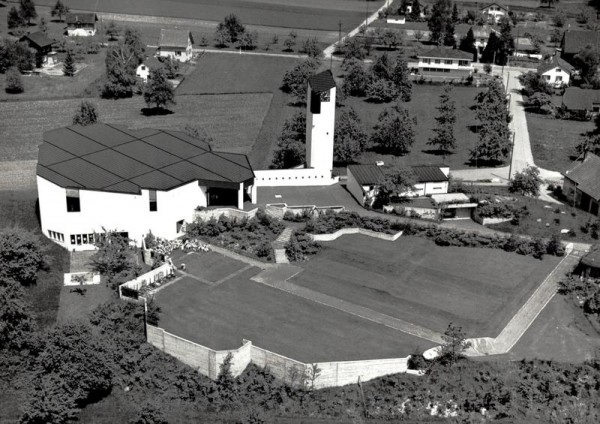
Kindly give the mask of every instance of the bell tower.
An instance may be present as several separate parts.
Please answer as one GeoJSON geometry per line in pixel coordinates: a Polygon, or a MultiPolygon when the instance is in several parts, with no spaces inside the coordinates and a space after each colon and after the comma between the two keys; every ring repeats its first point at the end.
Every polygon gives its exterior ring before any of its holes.
{"type": "Polygon", "coordinates": [[[336,85],[331,71],[327,70],[309,78],[307,90],[306,141],[306,167],[326,172],[330,177],[333,167],[333,158],[335,115],[336,85]]]}

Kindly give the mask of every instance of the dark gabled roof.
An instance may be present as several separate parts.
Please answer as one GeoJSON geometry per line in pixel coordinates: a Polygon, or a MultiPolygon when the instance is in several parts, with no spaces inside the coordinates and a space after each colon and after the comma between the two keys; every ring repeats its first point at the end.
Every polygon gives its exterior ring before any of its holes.
{"type": "Polygon", "coordinates": [[[450,180],[447,175],[441,170],[439,166],[427,165],[423,165],[419,166],[412,166],[411,170],[415,177],[417,183],[434,182],[441,182],[450,180]]]}
{"type": "Polygon", "coordinates": [[[589,45],[594,46],[598,46],[600,43],[600,33],[593,31],[571,31],[569,30],[564,33],[561,47],[562,47],[564,54],[574,54],[578,53],[581,49],[589,45]]]}
{"type": "Polygon", "coordinates": [[[491,3],[483,7],[481,7],[481,10],[487,9],[488,7],[493,6],[497,6],[507,11],[508,11],[508,7],[504,6],[494,2],[495,3],[491,3]]]}
{"type": "Polygon", "coordinates": [[[98,21],[97,15],[94,13],[67,13],[65,16],[65,20],[67,25],[72,24],[78,23],[78,22],[86,24],[95,24],[96,21],[98,21]]]}
{"type": "Polygon", "coordinates": [[[546,61],[539,66],[537,70],[540,75],[550,70],[557,68],[557,67],[568,73],[574,72],[574,67],[567,62],[556,55],[554,55],[547,61],[546,61]]]}
{"type": "Polygon", "coordinates": [[[591,267],[600,268],[600,245],[597,244],[592,246],[587,254],[583,256],[581,260],[581,264],[591,267]]]}
{"type": "Polygon", "coordinates": [[[576,188],[580,190],[596,200],[600,200],[600,157],[588,152],[584,161],[579,162],[564,173],[565,178],[567,178],[576,183],[576,188]]]}
{"type": "Polygon", "coordinates": [[[309,77],[308,81],[313,92],[322,92],[330,90],[332,88],[337,87],[331,71],[329,69],[318,74],[309,77]]]}
{"type": "Polygon", "coordinates": [[[369,164],[367,165],[348,165],[347,169],[349,174],[350,173],[353,175],[358,184],[363,185],[372,185],[376,184],[381,183],[385,176],[380,166],[373,164],[369,164]]]}
{"type": "Polygon", "coordinates": [[[35,48],[40,49],[50,46],[55,43],[55,40],[50,39],[44,32],[39,31],[34,33],[28,34],[21,37],[20,41],[28,41],[31,47],[35,48]]]}
{"type": "Polygon", "coordinates": [[[158,47],[163,47],[186,48],[188,45],[188,38],[193,44],[193,39],[190,31],[182,30],[165,29],[161,29],[160,39],[159,40],[158,47]]]}
{"type": "Polygon", "coordinates": [[[106,124],[95,124],[84,127],[76,125],[52,130],[44,133],[44,139],[39,151],[37,175],[63,187],[129,193],[140,193],[141,189],[169,190],[192,181],[199,181],[206,185],[214,183],[222,187],[227,186],[236,187],[239,183],[252,179],[254,175],[246,155],[212,151],[210,144],[178,131],[148,129],[132,130],[121,126],[106,124]]]}
{"type": "Polygon", "coordinates": [[[565,90],[562,100],[562,104],[570,111],[593,110],[593,104],[600,103],[600,90],[584,89],[577,87],[570,87],[565,90]]]}
{"type": "Polygon", "coordinates": [[[457,49],[447,48],[441,47],[437,47],[424,52],[423,52],[418,55],[419,58],[429,58],[448,59],[473,60],[473,53],[465,52],[461,50],[457,49]]]}

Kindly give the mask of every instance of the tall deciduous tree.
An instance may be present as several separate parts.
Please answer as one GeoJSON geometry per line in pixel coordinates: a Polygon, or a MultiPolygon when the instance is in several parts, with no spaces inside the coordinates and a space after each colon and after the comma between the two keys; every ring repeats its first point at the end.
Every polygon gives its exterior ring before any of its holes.
{"type": "Polygon", "coordinates": [[[581,76],[586,82],[591,83],[597,76],[598,72],[598,68],[600,65],[600,56],[597,50],[594,46],[589,45],[582,48],[574,57],[574,65],[581,70],[581,76]]]}
{"type": "Polygon", "coordinates": [[[106,36],[108,37],[109,41],[115,41],[117,40],[120,33],[120,29],[119,28],[115,23],[114,21],[111,21],[108,25],[106,29],[106,36]]]}
{"type": "Polygon", "coordinates": [[[108,277],[109,282],[113,282],[118,275],[136,271],[137,265],[135,251],[129,245],[129,239],[114,231],[107,231],[95,237],[97,250],[91,258],[90,262],[94,270],[99,273],[108,277]]]}
{"type": "Polygon", "coordinates": [[[408,64],[404,57],[398,56],[392,72],[392,80],[394,83],[400,99],[405,102],[409,102],[412,97],[412,82],[410,78],[410,72],[408,68],[408,64]]]}
{"type": "Polygon", "coordinates": [[[282,169],[289,168],[305,163],[306,117],[305,112],[297,112],[289,119],[284,123],[281,134],[279,138],[272,162],[272,167],[282,169]]]}
{"type": "Polygon", "coordinates": [[[447,87],[440,96],[440,103],[437,108],[439,116],[435,117],[436,122],[436,126],[433,130],[434,134],[427,143],[436,146],[443,153],[445,158],[447,153],[453,150],[456,146],[456,139],[454,133],[454,129],[456,122],[456,108],[455,103],[452,99],[451,95],[452,89],[447,87]]]}
{"type": "Polygon", "coordinates": [[[80,104],[73,118],[73,125],[80,125],[84,126],[91,125],[97,122],[98,116],[96,105],[90,101],[84,100],[80,104]]]}
{"type": "Polygon", "coordinates": [[[367,134],[362,125],[359,117],[355,110],[350,107],[341,114],[336,124],[334,136],[334,157],[336,162],[345,163],[351,163],[357,160],[359,156],[367,147],[369,139],[367,134]]]}
{"type": "Polygon", "coordinates": [[[22,284],[27,285],[35,283],[37,278],[38,271],[44,267],[45,263],[42,249],[37,236],[30,232],[23,229],[15,229],[0,230],[0,278],[5,279],[10,279],[22,284]]]}
{"type": "Polygon", "coordinates": [[[413,173],[408,168],[399,168],[395,167],[386,171],[384,179],[378,185],[377,197],[374,207],[380,207],[386,205],[402,196],[409,194],[414,191],[416,181],[413,173]]]}
{"type": "Polygon", "coordinates": [[[357,96],[365,96],[370,79],[370,75],[365,69],[361,61],[355,58],[350,58],[344,62],[344,81],[342,86],[342,90],[346,95],[357,96]]]}
{"type": "Polygon", "coordinates": [[[510,181],[508,188],[510,193],[518,193],[524,196],[528,196],[535,197],[539,196],[540,190],[540,186],[542,181],[538,167],[530,166],[521,171],[516,173],[510,181]]]}
{"type": "Polygon", "coordinates": [[[51,10],[51,16],[53,17],[57,16],[59,21],[62,21],[64,16],[70,11],[70,8],[64,4],[63,4],[61,0],[57,0],[57,1],[51,10]]]}
{"type": "Polygon", "coordinates": [[[234,14],[230,14],[225,17],[223,21],[218,24],[216,31],[221,32],[228,34],[229,42],[236,43],[238,40],[246,30],[245,26],[242,24],[240,19],[234,14]]]}
{"type": "Polygon", "coordinates": [[[125,28],[123,35],[123,42],[130,47],[132,53],[135,60],[135,67],[143,62],[145,53],[145,43],[143,43],[141,38],[141,34],[138,29],[129,28],[125,28]]]}
{"type": "Polygon", "coordinates": [[[377,145],[388,153],[395,155],[403,155],[409,152],[415,140],[415,126],[417,121],[416,117],[410,115],[409,111],[397,105],[391,108],[387,108],[378,116],[378,122],[374,127],[374,132],[371,137],[372,142],[377,145]]]}
{"type": "Polygon", "coordinates": [[[165,72],[163,68],[158,67],[151,70],[149,76],[144,92],[144,99],[148,106],[155,105],[153,106],[159,109],[166,109],[168,106],[176,104],[174,99],[175,94],[171,83],[167,80],[165,72]]]}
{"type": "Polygon", "coordinates": [[[429,18],[428,27],[431,32],[431,41],[436,44],[440,45],[445,44],[445,40],[450,41],[446,34],[451,28],[453,34],[454,32],[454,26],[451,15],[451,0],[436,0],[432,8],[431,16],[429,18]]]}
{"type": "Polygon", "coordinates": [[[309,77],[315,74],[320,65],[319,61],[312,59],[306,59],[298,64],[292,69],[286,72],[283,78],[282,89],[296,98],[298,102],[302,103],[306,102],[306,98],[307,82],[309,77]]]}
{"type": "Polygon", "coordinates": [[[22,18],[26,21],[28,25],[31,24],[31,20],[36,18],[37,14],[35,4],[32,0],[20,0],[19,12],[22,18]]]}
{"type": "Polygon", "coordinates": [[[133,93],[133,89],[136,83],[136,69],[138,65],[138,60],[130,45],[126,43],[122,40],[116,44],[109,47],[107,53],[105,61],[106,66],[107,80],[102,89],[102,93],[103,97],[114,98],[130,97],[133,93]]]}
{"type": "Polygon", "coordinates": [[[389,57],[387,53],[384,53],[377,58],[371,67],[371,72],[374,77],[378,79],[392,80],[393,66],[389,57]]]}

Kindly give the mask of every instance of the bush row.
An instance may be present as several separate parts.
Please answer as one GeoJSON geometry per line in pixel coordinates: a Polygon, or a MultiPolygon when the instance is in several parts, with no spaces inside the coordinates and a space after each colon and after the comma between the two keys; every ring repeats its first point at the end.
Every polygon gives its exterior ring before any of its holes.
{"type": "Polygon", "coordinates": [[[320,243],[314,241],[307,235],[306,231],[297,230],[292,233],[290,240],[286,245],[285,248],[287,258],[291,261],[301,261],[307,259],[308,256],[315,255],[320,251],[321,247],[320,243]]]}

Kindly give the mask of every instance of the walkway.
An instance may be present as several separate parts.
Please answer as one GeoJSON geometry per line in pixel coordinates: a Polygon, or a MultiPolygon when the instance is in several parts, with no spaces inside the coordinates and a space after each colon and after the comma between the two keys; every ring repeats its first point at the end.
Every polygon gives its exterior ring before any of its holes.
{"type": "Polygon", "coordinates": [[[282,232],[275,241],[271,243],[275,256],[275,262],[279,264],[290,264],[286,254],[285,247],[290,240],[294,229],[290,227],[285,227],[282,232]]]}

